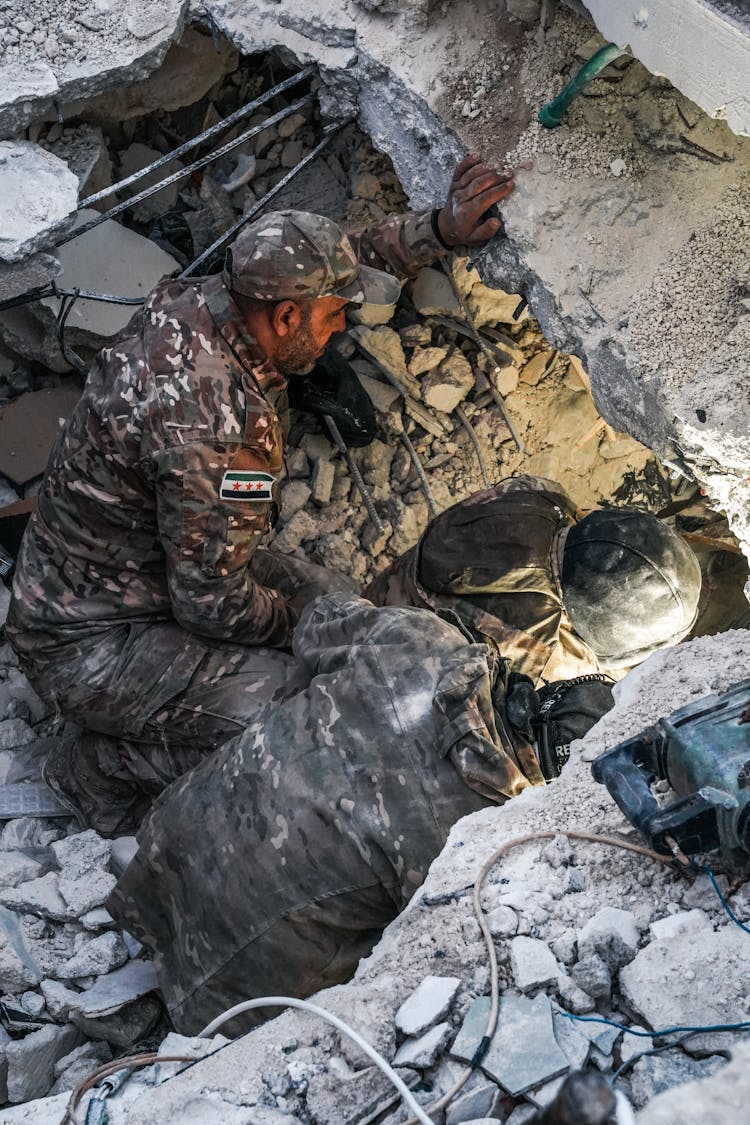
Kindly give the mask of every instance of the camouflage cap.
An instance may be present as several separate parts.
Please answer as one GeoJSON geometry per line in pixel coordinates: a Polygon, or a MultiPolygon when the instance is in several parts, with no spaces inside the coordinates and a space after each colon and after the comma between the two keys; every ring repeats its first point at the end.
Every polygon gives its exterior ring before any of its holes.
{"type": "Polygon", "coordinates": [[[383,277],[392,285],[395,279],[390,275],[360,264],[349,239],[337,224],[325,217],[301,211],[288,210],[268,213],[242,230],[227,252],[223,272],[223,281],[235,293],[260,300],[277,301],[288,299],[300,301],[329,296],[337,296],[358,304],[367,302],[382,303],[383,277]]]}

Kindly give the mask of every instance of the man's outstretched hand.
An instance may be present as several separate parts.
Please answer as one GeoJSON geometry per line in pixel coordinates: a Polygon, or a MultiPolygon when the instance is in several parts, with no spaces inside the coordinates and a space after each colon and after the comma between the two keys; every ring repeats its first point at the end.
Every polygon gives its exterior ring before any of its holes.
{"type": "Polygon", "coordinates": [[[446,244],[475,246],[485,243],[497,233],[501,226],[500,219],[492,218],[481,221],[484,214],[490,207],[508,196],[515,188],[513,172],[497,172],[482,161],[477,154],[468,154],[458,165],[454,173],[445,205],[439,212],[437,221],[441,236],[446,244]]]}

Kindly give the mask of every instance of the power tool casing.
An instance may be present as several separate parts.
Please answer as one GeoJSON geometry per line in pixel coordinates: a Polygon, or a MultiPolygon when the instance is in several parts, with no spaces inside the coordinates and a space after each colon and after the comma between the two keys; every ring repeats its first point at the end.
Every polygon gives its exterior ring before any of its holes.
{"type": "Polygon", "coordinates": [[[592,766],[594,780],[605,785],[622,811],[655,850],[670,855],[676,845],[686,856],[721,849],[732,866],[747,862],[750,851],[750,679],[745,679],[721,694],[707,696],[682,707],[637,735],[601,755],[592,766]],[[655,780],[665,780],[678,797],[671,804],[661,805],[650,789],[655,780]]]}

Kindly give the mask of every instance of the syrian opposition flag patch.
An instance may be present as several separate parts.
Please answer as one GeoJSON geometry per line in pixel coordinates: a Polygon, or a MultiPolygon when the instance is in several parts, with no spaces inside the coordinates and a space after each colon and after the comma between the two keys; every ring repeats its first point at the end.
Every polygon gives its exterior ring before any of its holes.
{"type": "Polygon", "coordinates": [[[272,488],[277,478],[265,472],[241,471],[229,471],[224,474],[220,488],[220,498],[225,500],[260,501],[272,501],[272,488]]]}

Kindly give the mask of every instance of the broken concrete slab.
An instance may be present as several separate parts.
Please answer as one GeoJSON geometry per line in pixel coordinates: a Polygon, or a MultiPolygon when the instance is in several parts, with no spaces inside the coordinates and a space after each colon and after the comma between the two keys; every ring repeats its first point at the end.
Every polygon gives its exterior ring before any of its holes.
{"type": "MultiPolygon", "coordinates": [[[[688,930],[683,930],[667,939],[655,940],[640,950],[634,959],[620,971],[620,987],[626,1004],[652,1028],[679,1026],[700,1026],[737,1022],[737,1012],[741,1010],[745,979],[750,971],[750,945],[745,934],[735,927],[726,926],[711,934],[701,931],[701,940],[688,930]],[[705,965],[708,958],[712,966],[710,986],[703,988],[698,984],[705,979],[705,965]]],[[[688,1050],[710,1053],[728,1045],[728,1035],[706,1033],[690,1038],[688,1050]]]]}
{"type": "Polygon", "coordinates": [[[49,871],[46,875],[20,884],[16,887],[0,890],[0,903],[14,911],[28,913],[58,921],[68,920],[72,915],[61,895],[58,886],[59,879],[57,873],[49,871]]]}
{"type": "Polygon", "coordinates": [[[705,1059],[692,1059],[679,1049],[675,1049],[654,1056],[638,1059],[633,1065],[630,1079],[631,1099],[634,1108],[641,1109],[658,1094],[673,1087],[711,1076],[727,1064],[725,1060],[717,1057],[705,1059]]]}
{"type": "Polygon", "coordinates": [[[37,30],[46,30],[45,49],[48,61],[39,62],[40,48],[30,37],[14,44],[5,43],[0,62],[0,136],[11,135],[53,110],[52,103],[85,98],[146,75],[160,64],[173,38],[179,35],[187,9],[187,0],[136,0],[135,4],[107,6],[106,10],[67,12],[49,7],[35,9],[37,30]]]}
{"type": "Polygon", "coordinates": [[[71,835],[54,842],[51,846],[56,859],[65,876],[72,878],[86,876],[93,869],[107,868],[112,850],[112,841],[103,838],[93,830],[86,830],[71,835]]]}
{"type": "Polygon", "coordinates": [[[395,1016],[396,1029],[404,1035],[411,1036],[420,1035],[443,1017],[449,1009],[462,982],[459,978],[430,976],[424,978],[416,990],[402,1003],[395,1016]]]}
{"type": "Polygon", "coordinates": [[[62,160],[33,143],[25,141],[0,141],[0,259],[6,262],[17,262],[50,245],[56,237],[66,232],[72,225],[78,201],[78,179],[62,160]]]}
{"type": "Polygon", "coordinates": [[[69,1053],[80,1041],[80,1034],[76,1028],[67,1025],[62,1027],[47,1026],[27,1035],[22,1039],[7,1045],[5,1051],[8,1061],[8,1098],[11,1103],[17,1104],[45,1096],[54,1082],[54,1068],[57,1061],[69,1053]]]}
{"type": "MultiPolygon", "coordinates": [[[[82,288],[129,297],[142,298],[164,277],[179,269],[177,261],[154,242],[125,227],[114,220],[107,221],[58,248],[62,271],[60,282],[64,288],[82,288]]],[[[97,349],[124,327],[138,307],[81,299],[75,302],[66,323],[66,336],[73,346],[82,345],[97,349]]],[[[47,298],[32,310],[49,330],[59,310],[60,301],[55,298],[47,298]]],[[[88,207],[78,213],[73,228],[82,225],[98,213],[88,207]]]]}
{"type": "Polygon", "coordinates": [[[20,488],[43,473],[61,424],[65,421],[80,397],[80,389],[75,385],[68,385],[27,393],[0,409],[0,472],[20,488]]]}

